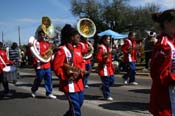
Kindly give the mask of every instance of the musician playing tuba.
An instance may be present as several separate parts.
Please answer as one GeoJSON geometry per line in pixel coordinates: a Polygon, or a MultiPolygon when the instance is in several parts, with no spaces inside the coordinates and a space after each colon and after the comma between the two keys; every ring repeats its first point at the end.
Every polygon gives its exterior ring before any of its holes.
{"type": "Polygon", "coordinates": [[[89,55],[87,54],[91,52],[93,48],[89,46],[91,45],[89,43],[87,39],[88,38],[86,38],[82,36],[81,37],[80,44],[82,48],[83,53],[82,53],[84,57],[83,56],[84,60],[85,64],[85,68],[88,73],[87,72],[84,76],[84,86],[85,88],[89,88],[88,83],[88,78],[90,74],[92,66],[91,63],[91,57],[89,58],[84,58],[86,55],[89,55]]]}
{"type": "Polygon", "coordinates": [[[84,99],[84,91],[83,78],[85,71],[85,67],[84,60],[82,54],[82,50],[79,44],[80,36],[77,30],[72,27],[68,24],[66,24],[61,31],[61,46],[59,46],[57,53],[56,52],[53,64],[53,69],[55,73],[60,79],[60,85],[59,87],[60,91],[64,92],[66,97],[68,98],[69,104],[69,108],[67,112],[64,116],[81,116],[81,107],[83,103],[84,99]]]}
{"type": "Polygon", "coordinates": [[[34,43],[30,43],[31,47],[35,49],[30,49],[32,50],[36,50],[31,52],[37,52],[35,53],[34,54],[34,59],[33,64],[35,71],[36,69],[36,74],[37,76],[34,81],[31,90],[32,94],[31,94],[34,99],[36,96],[36,92],[38,89],[40,85],[43,78],[44,78],[45,82],[46,95],[47,97],[52,99],[56,99],[56,95],[55,97],[52,93],[52,79],[51,66],[50,61],[49,59],[46,63],[45,60],[46,58],[47,60],[51,53],[48,53],[48,51],[50,48],[51,45],[48,40],[47,42],[46,40],[50,38],[49,37],[48,33],[46,33],[47,28],[49,28],[49,26],[51,23],[51,21],[49,17],[42,17],[42,23],[39,27],[36,32],[36,40],[35,38],[34,43]],[[39,55],[36,55],[37,54],[39,55]],[[43,60],[45,61],[42,61],[43,60]]]}
{"type": "Polygon", "coordinates": [[[85,74],[84,79],[84,86],[85,88],[89,88],[88,83],[88,78],[90,74],[92,67],[91,62],[91,58],[93,54],[94,50],[93,46],[92,45],[88,40],[88,38],[93,37],[96,31],[96,27],[92,20],[91,20],[87,18],[83,18],[81,19],[80,19],[77,25],[77,28],[79,32],[81,35],[81,39],[80,44],[82,47],[83,52],[83,56],[85,63],[85,68],[88,73],[85,74]]]}

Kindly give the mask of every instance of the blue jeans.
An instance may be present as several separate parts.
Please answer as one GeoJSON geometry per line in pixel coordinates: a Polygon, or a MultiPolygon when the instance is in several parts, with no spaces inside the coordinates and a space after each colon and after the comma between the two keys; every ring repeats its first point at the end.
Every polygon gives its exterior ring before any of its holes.
{"type": "Polygon", "coordinates": [[[129,77],[129,83],[134,82],[135,81],[136,69],[136,63],[134,62],[127,62],[127,70],[126,68],[127,73],[123,76],[124,80],[128,80],[129,77]]]}
{"type": "MultiPolygon", "coordinates": [[[[85,74],[84,79],[84,84],[85,86],[88,85],[88,80],[89,74],[85,74]]],[[[86,71],[89,71],[91,68],[91,64],[86,64],[86,71]]]]}
{"type": "Polygon", "coordinates": [[[3,74],[2,72],[0,75],[0,82],[2,82],[4,88],[4,92],[5,94],[9,92],[9,88],[8,81],[5,81],[3,74]]]}
{"type": "Polygon", "coordinates": [[[50,68],[46,69],[40,69],[36,70],[36,74],[37,76],[34,81],[34,83],[31,89],[33,91],[31,92],[36,92],[38,89],[41,83],[43,78],[44,78],[45,82],[46,95],[48,95],[52,93],[52,73],[50,68]]]}
{"type": "Polygon", "coordinates": [[[83,103],[84,99],[84,91],[79,91],[81,92],[69,93],[65,93],[66,96],[69,102],[69,110],[63,115],[66,116],[81,116],[81,107],[83,103]]]}
{"type": "Polygon", "coordinates": [[[104,98],[107,98],[111,96],[110,93],[110,86],[112,86],[114,84],[115,80],[114,75],[110,75],[112,76],[102,76],[101,79],[102,83],[102,87],[100,89],[102,90],[104,98]]]}

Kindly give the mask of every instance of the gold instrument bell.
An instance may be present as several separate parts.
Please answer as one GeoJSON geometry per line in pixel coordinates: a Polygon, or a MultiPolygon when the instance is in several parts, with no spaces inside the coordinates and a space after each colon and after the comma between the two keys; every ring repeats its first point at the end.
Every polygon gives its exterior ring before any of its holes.
{"type": "MultiPolygon", "coordinates": [[[[78,21],[77,25],[77,29],[81,36],[82,36],[87,39],[94,36],[96,32],[96,26],[92,20],[88,18],[82,18],[78,21]]],[[[89,42],[88,41],[89,48],[89,52],[86,54],[84,54],[83,58],[86,59],[88,59],[92,57],[94,50],[93,45],[89,42]]]]}
{"type": "Polygon", "coordinates": [[[36,45],[37,39],[35,38],[38,38],[38,32],[42,30],[43,30],[45,34],[47,37],[46,36],[45,41],[48,41],[50,44],[52,40],[55,36],[56,35],[54,27],[51,22],[50,18],[46,16],[45,16],[43,17],[42,18],[42,24],[38,26],[38,27],[35,33],[35,37],[31,36],[29,39],[29,43],[30,43],[33,45],[30,47],[31,51],[36,58],[37,58],[42,62],[46,63],[50,61],[53,53],[52,48],[52,46],[48,48],[45,52],[45,56],[44,57],[40,55],[36,45]]]}
{"type": "Polygon", "coordinates": [[[96,32],[96,27],[94,23],[91,19],[87,18],[82,18],[78,21],[77,26],[78,31],[80,34],[81,35],[86,38],[88,38],[93,37],[96,32]]]}
{"type": "Polygon", "coordinates": [[[49,39],[51,39],[55,37],[56,36],[55,31],[55,29],[52,23],[51,22],[50,18],[46,16],[43,16],[42,18],[42,22],[40,23],[42,23],[37,29],[36,34],[37,36],[37,33],[41,30],[43,30],[47,37],[49,37],[49,39]]]}

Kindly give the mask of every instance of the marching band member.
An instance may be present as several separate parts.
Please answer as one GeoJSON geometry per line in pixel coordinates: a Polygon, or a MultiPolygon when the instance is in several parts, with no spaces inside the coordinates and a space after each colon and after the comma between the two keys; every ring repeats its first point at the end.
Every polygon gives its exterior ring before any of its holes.
{"type": "Polygon", "coordinates": [[[150,107],[149,111],[155,116],[174,116],[175,114],[175,100],[174,102],[175,96],[175,92],[174,94],[175,88],[175,9],[170,9],[172,10],[167,10],[161,13],[154,13],[152,17],[155,22],[159,23],[160,26],[162,31],[158,39],[158,41],[155,45],[151,59],[151,67],[150,71],[152,80],[153,81],[152,83],[150,99],[150,107]]]}
{"type": "Polygon", "coordinates": [[[138,84],[139,83],[135,82],[136,68],[136,56],[137,58],[136,53],[137,55],[136,47],[135,32],[130,32],[128,35],[128,39],[125,39],[121,49],[124,55],[124,61],[126,64],[125,63],[127,70],[126,68],[127,73],[123,76],[124,82],[124,84],[128,84],[128,77],[129,79],[129,84],[138,85],[138,84]]]}
{"type": "Polygon", "coordinates": [[[115,79],[114,78],[114,67],[112,63],[112,54],[109,52],[111,52],[110,45],[110,37],[106,35],[105,35],[103,36],[102,36],[100,44],[98,47],[98,51],[97,54],[96,59],[98,63],[98,73],[101,78],[102,84],[102,85],[100,89],[102,90],[103,95],[105,99],[110,101],[113,100],[113,99],[110,94],[110,87],[113,83],[114,84],[115,79]]]}
{"type": "Polygon", "coordinates": [[[12,61],[7,58],[7,54],[5,50],[3,50],[3,44],[4,43],[0,42],[0,57],[3,59],[0,59],[0,82],[2,82],[4,89],[4,95],[7,96],[12,96],[12,95],[9,91],[9,87],[8,82],[5,78],[4,80],[3,72],[3,69],[5,66],[3,62],[4,62],[9,65],[12,65],[13,63],[13,61],[12,61]]]}
{"type": "Polygon", "coordinates": [[[64,116],[81,116],[81,107],[83,103],[84,99],[84,90],[83,79],[82,79],[84,75],[85,65],[82,55],[82,49],[79,43],[80,37],[79,32],[70,26],[72,25],[66,24],[62,30],[61,31],[61,36],[62,40],[61,41],[61,45],[58,49],[57,54],[56,52],[55,58],[53,64],[53,69],[55,73],[60,79],[60,83],[59,87],[60,91],[64,92],[69,102],[69,109],[65,114],[64,116]]]}
{"type": "MultiPolygon", "coordinates": [[[[55,97],[52,93],[52,77],[51,66],[50,62],[45,63],[40,61],[40,60],[35,57],[34,58],[33,65],[35,69],[37,77],[35,79],[31,89],[32,93],[33,94],[31,94],[34,99],[36,96],[36,92],[38,89],[41,83],[43,78],[44,78],[45,82],[46,95],[47,97],[52,99],[56,99],[56,95],[55,97]]],[[[48,50],[50,46],[51,46],[49,42],[44,40],[46,35],[43,30],[39,30],[41,31],[38,31],[38,36],[36,44],[38,51],[42,57],[47,57],[46,51],[48,50]]]]}
{"type": "MultiPolygon", "coordinates": [[[[88,78],[90,74],[91,70],[91,59],[90,58],[88,59],[84,59],[85,63],[85,68],[88,73],[87,72],[84,76],[84,86],[85,88],[89,88],[88,83],[88,78]]],[[[81,42],[79,43],[83,46],[82,47],[83,54],[86,54],[89,50],[89,45],[87,39],[88,38],[81,37],[81,42]]]]}

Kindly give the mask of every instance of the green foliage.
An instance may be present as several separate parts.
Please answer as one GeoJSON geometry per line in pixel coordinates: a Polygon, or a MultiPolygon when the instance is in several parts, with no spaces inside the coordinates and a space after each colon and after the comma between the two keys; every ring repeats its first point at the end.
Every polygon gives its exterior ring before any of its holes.
{"type": "Polygon", "coordinates": [[[130,0],[72,0],[72,5],[71,10],[73,15],[78,16],[81,18],[82,17],[87,17],[93,20],[96,25],[98,31],[102,31],[109,28],[115,31],[119,32],[123,32],[136,31],[140,37],[139,38],[143,36],[145,34],[145,30],[157,30],[157,26],[156,25],[151,19],[151,14],[159,11],[159,6],[158,6],[154,4],[147,4],[143,7],[133,7],[129,6],[128,1],[130,0]]]}

